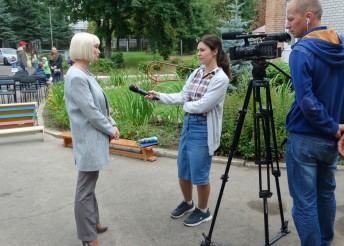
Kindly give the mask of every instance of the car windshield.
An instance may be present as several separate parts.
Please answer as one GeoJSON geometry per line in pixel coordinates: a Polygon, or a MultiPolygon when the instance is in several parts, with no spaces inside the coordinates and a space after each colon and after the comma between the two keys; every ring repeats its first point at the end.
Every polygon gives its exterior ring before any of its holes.
{"type": "Polygon", "coordinates": [[[16,50],[11,48],[3,48],[2,51],[4,54],[11,54],[16,55],[16,50]]]}

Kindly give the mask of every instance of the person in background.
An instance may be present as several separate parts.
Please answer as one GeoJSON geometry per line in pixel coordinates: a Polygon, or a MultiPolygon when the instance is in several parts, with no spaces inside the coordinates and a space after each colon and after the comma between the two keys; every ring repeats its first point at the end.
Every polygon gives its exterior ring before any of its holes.
{"type": "Polygon", "coordinates": [[[51,71],[52,76],[53,78],[53,82],[58,82],[63,78],[62,59],[62,55],[58,53],[58,51],[54,46],[51,50],[50,56],[49,59],[49,63],[51,71]]]}
{"type": "Polygon", "coordinates": [[[51,75],[51,71],[50,67],[49,62],[48,62],[46,57],[43,57],[42,60],[43,67],[46,78],[46,80],[47,84],[51,84],[52,79],[51,75]]]}
{"type": "Polygon", "coordinates": [[[287,17],[286,28],[299,40],[293,45],[289,60],[293,87],[295,92],[295,99],[286,118],[286,129],[288,133],[286,149],[286,161],[289,191],[293,200],[292,215],[302,246],[329,246],[334,237],[334,225],[336,210],[335,190],[336,186],[335,176],[338,160],[338,154],[337,143],[344,129],[344,37],[337,34],[335,30],[327,28],[320,23],[323,11],[319,0],[292,0],[287,7],[287,17]]]}
{"type": "Polygon", "coordinates": [[[28,65],[26,51],[26,47],[27,43],[24,41],[20,41],[19,45],[20,45],[17,49],[17,57],[18,65],[21,69],[23,71],[28,75],[28,65]]]}
{"type": "Polygon", "coordinates": [[[198,56],[201,66],[194,71],[189,77],[181,92],[169,94],[150,91],[150,95],[145,97],[152,101],[154,96],[158,98],[157,103],[174,105],[181,104],[185,113],[184,122],[179,145],[177,162],[179,183],[183,197],[183,201],[172,211],[171,216],[174,219],[180,218],[189,212],[193,212],[182,223],[187,226],[196,226],[212,219],[208,206],[208,201],[210,193],[210,186],[209,179],[212,157],[215,151],[220,144],[220,140],[222,125],[223,108],[225,96],[231,75],[229,68],[230,62],[228,55],[222,48],[222,42],[217,36],[211,35],[205,35],[199,41],[197,45],[198,56]],[[197,186],[198,202],[197,207],[195,207],[192,196],[193,185],[197,186]]]}
{"type": "Polygon", "coordinates": [[[93,75],[88,69],[91,62],[96,62],[99,58],[100,52],[98,47],[100,43],[99,38],[92,34],[82,32],[74,35],[70,44],[70,55],[75,63],[69,68],[65,77],[64,90],[66,108],[68,113],[72,135],[75,161],[78,171],[74,209],[77,229],[78,238],[86,245],[96,246],[101,244],[97,238],[97,233],[105,232],[108,228],[101,226],[99,216],[98,205],[95,192],[96,185],[99,175],[99,170],[109,166],[109,143],[111,139],[119,139],[119,131],[114,120],[109,113],[109,106],[107,98],[102,89],[93,75]]]}
{"type": "Polygon", "coordinates": [[[18,62],[16,58],[16,56],[12,56],[11,59],[11,71],[13,75],[18,71],[17,65],[18,67],[18,62]]]}
{"type": "Polygon", "coordinates": [[[33,75],[37,75],[39,78],[38,80],[40,85],[45,85],[46,83],[46,76],[44,71],[43,62],[39,62],[38,64],[37,71],[36,69],[34,73],[33,74],[33,75]]]}
{"type": "Polygon", "coordinates": [[[35,72],[38,68],[38,58],[37,51],[34,49],[32,49],[31,54],[31,61],[33,68],[34,66],[35,72]]]}
{"type": "Polygon", "coordinates": [[[71,58],[70,60],[70,56],[68,56],[68,61],[67,62],[70,66],[74,64],[74,62],[71,58]]]}

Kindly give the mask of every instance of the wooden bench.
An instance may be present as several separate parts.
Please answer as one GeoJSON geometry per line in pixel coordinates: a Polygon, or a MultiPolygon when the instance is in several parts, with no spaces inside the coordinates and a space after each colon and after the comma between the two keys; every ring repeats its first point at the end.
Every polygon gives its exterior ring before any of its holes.
{"type": "Polygon", "coordinates": [[[36,114],[37,106],[37,102],[28,102],[26,103],[0,104],[0,135],[20,133],[37,132],[41,132],[43,141],[44,141],[44,126],[39,126],[37,122],[37,112],[36,114]]]}
{"type": "MultiPolygon", "coordinates": [[[[117,140],[111,140],[110,144],[110,148],[109,150],[110,154],[119,155],[134,158],[141,159],[145,161],[154,161],[158,158],[154,156],[154,154],[153,149],[159,145],[154,145],[146,147],[143,147],[138,143],[136,141],[124,139],[121,139],[117,140]]],[[[59,135],[64,141],[63,145],[66,147],[72,147],[72,136],[71,132],[64,132],[59,135]]]]}

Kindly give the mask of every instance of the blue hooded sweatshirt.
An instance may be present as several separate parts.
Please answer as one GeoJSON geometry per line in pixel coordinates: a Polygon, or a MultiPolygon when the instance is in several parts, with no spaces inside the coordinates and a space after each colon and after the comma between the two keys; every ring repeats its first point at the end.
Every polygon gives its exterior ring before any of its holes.
{"type": "Polygon", "coordinates": [[[321,26],[310,30],[296,43],[292,46],[292,50],[289,59],[293,87],[295,91],[295,100],[292,105],[286,119],[286,130],[293,133],[304,134],[335,140],[335,135],[339,128],[339,123],[344,123],[344,36],[339,36],[333,29],[329,29],[325,26],[321,26]]]}

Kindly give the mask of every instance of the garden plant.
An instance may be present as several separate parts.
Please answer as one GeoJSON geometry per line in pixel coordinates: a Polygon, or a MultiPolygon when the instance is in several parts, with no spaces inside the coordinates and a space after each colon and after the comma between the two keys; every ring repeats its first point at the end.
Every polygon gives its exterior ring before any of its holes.
{"type": "MultiPolygon", "coordinates": [[[[181,128],[183,121],[183,113],[182,106],[160,105],[155,102],[149,101],[140,95],[131,92],[128,88],[129,84],[134,84],[145,90],[153,90],[171,93],[180,91],[185,83],[185,78],[181,78],[177,81],[154,83],[140,69],[128,68],[124,68],[114,70],[109,73],[109,79],[105,80],[98,80],[104,91],[107,94],[111,108],[111,113],[117,124],[121,133],[121,138],[136,140],[146,137],[157,136],[161,147],[176,149],[178,144],[181,128]]],[[[239,115],[246,93],[247,85],[250,78],[250,73],[242,73],[240,80],[247,83],[242,83],[233,90],[228,90],[225,101],[224,107],[223,126],[220,146],[215,155],[227,156],[234,133],[239,115]]],[[[281,81],[280,74],[270,71],[269,75],[270,87],[274,117],[275,128],[278,146],[280,147],[287,134],[284,127],[285,118],[292,102],[294,98],[294,94],[291,87],[291,82],[287,80],[281,81]]],[[[69,130],[69,121],[64,104],[63,89],[63,83],[59,83],[52,87],[47,101],[45,113],[45,118],[50,126],[56,127],[62,130],[69,130]]],[[[244,123],[238,147],[237,156],[247,159],[252,159],[254,156],[254,138],[252,109],[253,103],[250,102],[244,123]]],[[[284,146],[279,149],[280,158],[284,158],[284,146]]],[[[190,65],[193,56],[187,61],[190,65]]],[[[289,66],[281,65],[287,70],[289,66]]],[[[179,76],[176,71],[176,76],[179,76]]]]}

